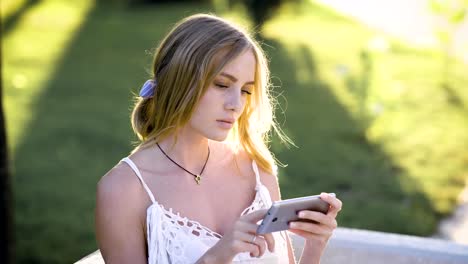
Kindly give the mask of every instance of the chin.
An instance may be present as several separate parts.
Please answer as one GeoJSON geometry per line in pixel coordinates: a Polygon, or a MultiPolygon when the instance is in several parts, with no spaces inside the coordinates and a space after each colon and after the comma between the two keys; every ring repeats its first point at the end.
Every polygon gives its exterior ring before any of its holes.
{"type": "Polygon", "coordinates": [[[212,140],[216,141],[221,142],[226,140],[229,134],[228,132],[223,132],[225,133],[209,133],[205,134],[205,137],[211,140],[212,140]]]}
{"type": "Polygon", "coordinates": [[[227,139],[227,135],[223,136],[212,136],[207,138],[214,141],[222,142],[226,140],[227,139]]]}

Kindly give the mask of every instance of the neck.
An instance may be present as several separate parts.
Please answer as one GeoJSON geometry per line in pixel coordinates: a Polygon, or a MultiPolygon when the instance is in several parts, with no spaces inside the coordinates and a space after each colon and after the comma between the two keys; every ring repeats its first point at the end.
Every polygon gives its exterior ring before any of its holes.
{"type": "Polygon", "coordinates": [[[177,141],[175,135],[171,135],[167,138],[159,142],[158,143],[165,153],[172,159],[180,165],[191,172],[197,174],[199,173],[205,162],[208,154],[208,144],[209,140],[205,137],[192,135],[192,136],[187,135],[183,133],[179,133],[177,136],[177,141]]]}

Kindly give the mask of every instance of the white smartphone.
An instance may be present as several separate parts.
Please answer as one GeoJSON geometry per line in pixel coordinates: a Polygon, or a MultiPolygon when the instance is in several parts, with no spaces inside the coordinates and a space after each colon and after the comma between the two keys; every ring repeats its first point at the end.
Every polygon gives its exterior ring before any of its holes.
{"type": "MultiPolygon", "coordinates": [[[[325,214],[327,213],[329,208],[329,204],[321,199],[319,194],[313,196],[309,196],[290,199],[279,201],[275,201],[270,208],[264,217],[261,223],[257,229],[257,234],[265,234],[273,232],[281,231],[289,229],[289,222],[296,221],[307,221],[303,219],[300,220],[298,216],[298,212],[304,210],[308,210],[321,212],[325,214]]],[[[334,192],[329,195],[335,196],[334,192]]]]}

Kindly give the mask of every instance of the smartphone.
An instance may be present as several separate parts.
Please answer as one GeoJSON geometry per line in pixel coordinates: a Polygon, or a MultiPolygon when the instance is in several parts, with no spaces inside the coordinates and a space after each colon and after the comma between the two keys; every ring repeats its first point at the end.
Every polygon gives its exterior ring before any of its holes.
{"type": "MultiPolygon", "coordinates": [[[[313,196],[309,196],[290,199],[279,201],[275,201],[267,212],[257,230],[257,234],[265,234],[273,232],[286,230],[289,229],[289,222],[296,221],[308,221],[303,219],[300,220],[297,214],[299,211],[306,210],[317,211],[326,214],[329,208],[329,204],[321,199],[319,194],[313,196]]],[[[334,192],[329,195],[335,196],[334,192]]]]}

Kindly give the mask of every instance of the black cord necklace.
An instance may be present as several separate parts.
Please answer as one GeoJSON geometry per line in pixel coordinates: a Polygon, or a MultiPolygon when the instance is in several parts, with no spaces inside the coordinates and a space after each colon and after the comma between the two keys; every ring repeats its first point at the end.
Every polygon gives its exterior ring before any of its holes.
{"type": "Polygon", "coordinates": [[[180,165],[168,156],[162,149],[158,143],[156,143],[156,144],[162,153],[171,161],[180,168],[191,175],[194,176],[196,182],[199,186],[201,180],[201,176],[205,168],[209,158],[210,154],[210,149],[208,145],[208,153],[207,158],[204,164],[202,169],[199,174],[195,174],[189,171],[180,165]]]}

